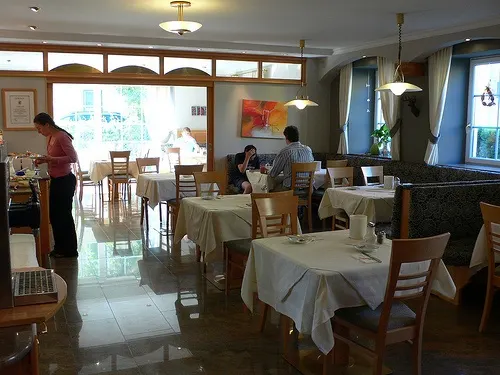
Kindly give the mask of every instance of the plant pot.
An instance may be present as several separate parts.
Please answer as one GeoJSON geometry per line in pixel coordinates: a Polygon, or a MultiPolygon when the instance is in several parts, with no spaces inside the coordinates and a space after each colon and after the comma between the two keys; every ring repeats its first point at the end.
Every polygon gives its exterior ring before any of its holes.
{"type": "Polygon", "coordinates": [[[388,146],[388,143],[384,143],[383,147],[382,152],[381,152],[384,157],[389,157],[390,155],[390,150],[388,146]]]}
{"type": "Polygon", "coordinates": [[[379,145],[378,143],[374,143],[370,148],[369,153],[374,156],[379,156],[380,154],[380,150],[379,145]]]}

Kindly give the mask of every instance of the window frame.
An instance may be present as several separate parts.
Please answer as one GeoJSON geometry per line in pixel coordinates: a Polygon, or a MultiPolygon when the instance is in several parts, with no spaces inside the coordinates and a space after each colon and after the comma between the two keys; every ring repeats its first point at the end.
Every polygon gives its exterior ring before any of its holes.
{"type": "Polygon", "coordinates": [[[475,67],[481,65],[485,65],[491,62],[500,64],[500,54],[483,58],[475,58],[470,60],[469,73],[469,87],[467,95],[467,121],[466,130],[465,153],[465,164],[476,164],[500,167],[500,152],[499,148],[500,142],[500,104],[498,103],[500,99],[500,93],[493,93],[497,99],[495,107],[499,113],[497,119],[497,127],[495,147],[498,159],[494,159],[475,157],[471,157],[474,147],[473,143],[475,138],[473,135],[474,129],[480,128],[485,129],[492,129],[492,127],[475,127],[472,123],[473,119],[474,97],[474,79],[475,67]]]}

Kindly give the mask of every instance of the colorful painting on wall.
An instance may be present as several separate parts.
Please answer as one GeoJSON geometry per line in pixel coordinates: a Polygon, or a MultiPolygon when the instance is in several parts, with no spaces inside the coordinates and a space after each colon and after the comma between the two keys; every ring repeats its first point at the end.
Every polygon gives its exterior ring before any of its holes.
{"type": "Polygon", "coordinates": [[[284,106],[284,102],[249,100],[243,99],[242,110],[241,137],[260,138],[269,138],[284,139],[283,131],[287,125],[288,108],[284,106]]]}

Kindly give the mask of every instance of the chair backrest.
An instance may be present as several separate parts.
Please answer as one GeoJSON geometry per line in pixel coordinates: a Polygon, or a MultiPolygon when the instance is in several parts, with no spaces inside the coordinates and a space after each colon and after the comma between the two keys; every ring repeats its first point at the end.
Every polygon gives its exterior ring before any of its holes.
{"type": "Polygon", "coordinates": [[[336,167],[334,168],[328,168],[328,174],[331,182],[331,186],[334,188],[338,186],[353,186],[353,181],[354,167],[336,167]]]}
{"type": "Polygon", "coordinates": [[[384,178],[383,177],[383,166],[363,166],[365,167],[361,167],[363,174],[365,185],[372,185],[379,184],[383,183],[384,178]],[[374,182],[375,179],[377,179],[377,182],[374,182]]]}
{"type": "Polygon", "coordinates": [[[311,198],[313,190],[314,174],[316,170],[316,162],[312,162],[308,163],[292,163],[292,180],[291,189],[295,194],[299,196],[299,203],[304,203],[308,202],[311,198]]]}
{"type": "MultiPolygon", "coordinates": [[[[258,199],[268,198],[279,199],[283,198],[287,199],[293,197],[293,190],[287,190],[287,191],[267,193],[251,193],[252,217],[252,240],[257,238],[262,237],[262,232],[260,228],[258,211],[257,206],[255,202],[258,199]]],[[[281,219],[278,216],[277,219],[281,219]]]]}
{"type": "Polygon", "coordinates": [[[415,300],[411,307],[415,307],[416,319],[416,324],[419,330],[423,329],[423,322],[431,290],[432,283],[436,275],[438,267],[450,237],[450,233],[446,233],[440,235],[431,237],[414,239],[396,239],[392,241],[392,250],[389,274],[383,306],[379,324],[379,330],[378,334],[385,336],[392,306],[395,300],[415,300]],[[419,271],[411,273],[401,271],[404,267],[419,262],[424,262],[419,265],[419,271]]]}
{"type": "Polygon", "coordinates": [[[154,158],[150,158],[144,157],[146,158],[136,158],[137,167],[138,167],[139,174],[148,173],[159,173],[159,169],[160,159],[159,157],[154,158]],[[154,167],[154,169],[152,168],[148,169],[147,167],[154,167]]]}
{"type": "Polygon", "coordinates": [[[348,161],[347,159],[342,159],[344,160],[327,160],[326,163],[326,167],[329,168],[347,167],[348,161]]]}
{"type": "Polygon", "coordinates": [[[78,158],[77,159],[76,163],[74,163],[74,168],[76,173],[76,177],[80,180],[83,180],[83,173],[81,167],[81,165],[78,158]]]}
{"type": "Polygon", "coordinates": [[[298,204],[298,197],[296,196],[289,197],[285,196],[278,197],[255,199],[255,203],[257,207],[259,221],[262,237],[279,236],[294,234],[298,234],[298,222],[297,218],[298,204]]]}
{"type": "Polygon", "coordinates": [[[194,173],[198,172],[202,172],[204,165],[175,165],[176,191],[176,196],[177,202],[185,195],[192,195],[194,196],[197,190],[194,175],[194,173]]]}
{"type": "Polygon", "coordinates": [[[110,155],[112,170],[112,177],[119,176],[125,176],[129,179],[129,169],[130,151],[110,151],[110,155]]]}
{"type": "Polygon", "coordinates": [[[166,148],[166,152],[170,170],[171,171],[175,169],[174,166],[176,165],[180,165],[181,163],[181,155],[180,148],[176,147],[174,148],[166,148]]]}
{"type": "Polygon", "coordinates": [[[217,193],[218,195],[222,195],[226,192],[226,188],[227,174],[224,172],[219,172],[211,171],[209,172],[195,172],[194,175],[196,186],[196,195],[200,197],[204,195],[213,195],[213,193],[217,193]]]}
{"type": "Polygon", "coordinates": [[[495,256],[496,254],[500,255],[500,206],[496,206],[482,202],[481,201],[480,205],[484,223],[487,240],[488,254],[488,260],[489,274],[492,278],[495,274],[496,263],[495,262],[495,256]],[[498,225],[496,232],[492,226],[497,226],[498,225]]]}

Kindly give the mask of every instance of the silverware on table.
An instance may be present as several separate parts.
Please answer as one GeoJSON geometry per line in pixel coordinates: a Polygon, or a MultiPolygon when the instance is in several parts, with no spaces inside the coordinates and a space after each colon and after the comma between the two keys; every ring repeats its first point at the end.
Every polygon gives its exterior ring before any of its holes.
{"type": "Polygon", "coordinates": [[[366,252],[362,251],[361,253],[371,259],[379,263],[383,263],[382,262],[380,259],[373,256],[366,252]]]}

